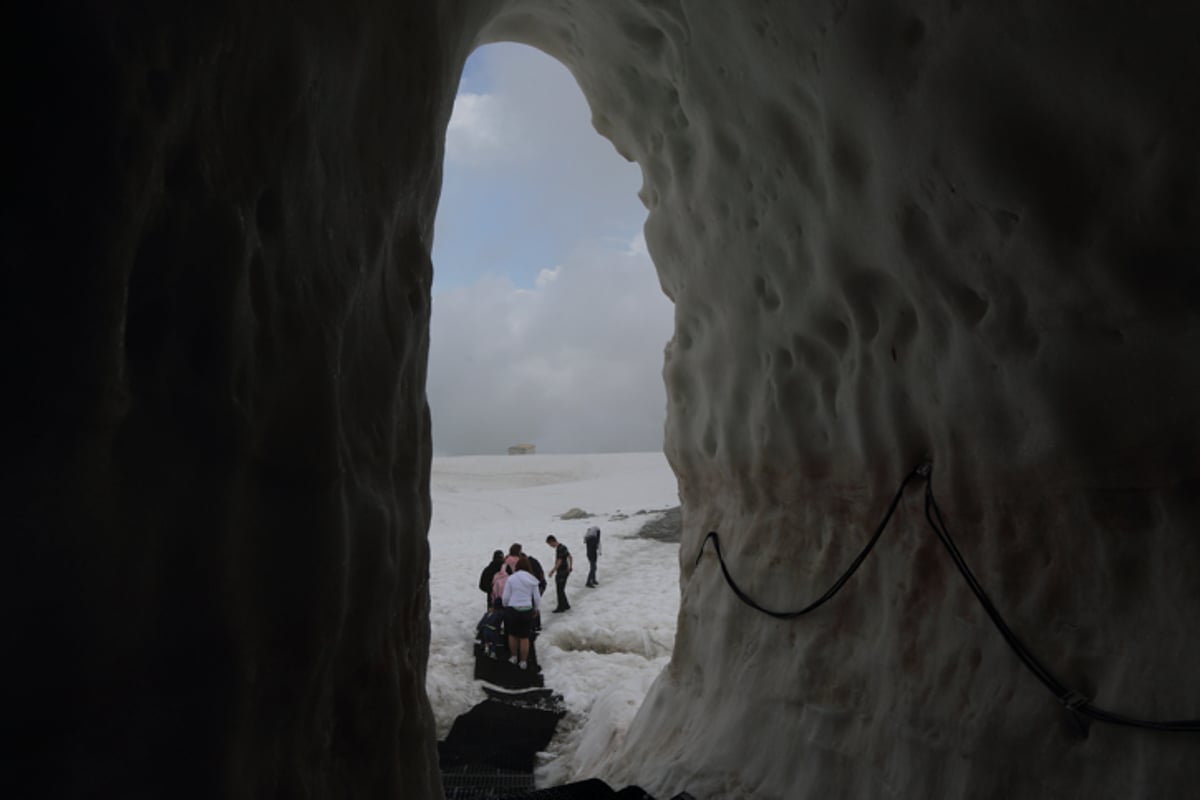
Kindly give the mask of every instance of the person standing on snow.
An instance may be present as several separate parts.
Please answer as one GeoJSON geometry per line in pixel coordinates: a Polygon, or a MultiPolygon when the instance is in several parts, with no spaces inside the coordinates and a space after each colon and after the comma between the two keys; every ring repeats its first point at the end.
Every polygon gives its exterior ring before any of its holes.
{"type": "Polygon", "coordinates": [[[518,559],[521,554],[521,544],[514,543],[510,548],[508,556],[503,559],[502,565],[493,578],[492,585],[492,595],[493,603],[499,607],[503,605],[502,595],[505,584],[509,577],[515,572],[518,559]]]}
{"type": "Polygon", "coordinates": [[[600,530],[598,526],[592,526],[587,529],[584,538],[587,558],[589,562],[589,572],[587,578],[586,586],[589,588],[599,586],[596,578],[597,562],[600,552],[600,530]]]}
{"type": "MultiPolygon", "coordinates": [[[[547,586],[546,574],[540,562],[532,555],[523,553],[530,563],[530,572],[538,580],[538,592],[540,596],[544,596],[547,586]]],[[[540,632],[542,629],[540,609],[535,610],[533,621],[533,632],[540,632]]]]}
{"type": "Polygon", "coordinates": [[[539,594],[544,595],[547,587],[547,581],[545,572],[540,562],[533,556],[529,554],[524,554],[529,560],[531,567],[531,572],[538,581],[539,594]]]}
{"type": "Polygon", "coordinates": [[[545,542],[555,550],[555,565],[549,572],[548,577],[555,577],[557,596],[557,606],[552,613],[562,613],[570,608],[565,591],[566,581],[573,567],[573,561],[568,548],[564,544],[560,544],[554,535],[548,535],[545,542]]]}
{"type": "Polygon", "coordinates": [[[499,550],[495,550],[490,564],[484,568],[480,576],[479,583],[479,588],[485,593],[488,609],[493,608],[492,586],[494,577],[503,565],[504,555],[503,551],[499,550]]]}
{"type": "Polygon", "coordinates": [[[518,665],[521,670],[527,669],[533,620],[540,606],[540,594],[537,589],[537,581],[530,571],[530,564],[526,556],[520,555],[516,563],[516,570],[508,579],[505,584],[502,598],[505,609],[505,629],[508,636],[510,657],[508,662],[518,665]]]}

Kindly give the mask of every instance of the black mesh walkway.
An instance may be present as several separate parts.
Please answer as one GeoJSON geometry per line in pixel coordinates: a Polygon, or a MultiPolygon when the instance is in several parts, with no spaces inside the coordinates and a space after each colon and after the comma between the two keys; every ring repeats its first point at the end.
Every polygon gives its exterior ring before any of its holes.
{"type": "Polygon", "coordinates": [[[512,699],[490,697],[456,719],[446,740],[439,744],[439,756],[442,769],[465,766],[485,766],[507,771],[532,773],[537,752],[544,750],[554,734],[558,721],[564,714],[559,697],[546,698],[541,703],[516,696],[512,699]]]}
{"type": "MultiPolygon", "coordinates": [[[[533,773],[537,753],[545,750],[554,735],[558,722],[565,713],[560,696],[545,688],[535,652],[531,647],[529,669],[521,670],[506,661],[507,651],[500,649],[496,658],[489,658],[477,644],[475,677],[500,688],[485,687],[486,699],[456,719],[446,739],[437,745],[446,800],[655,800],[638,787],[627,787],[617,792],[603,782],[595,779],[543,789],[534,790],[533,773]]],[[[689,800],[684,793],[671,800],[689,800]]]]}
{"type": "MultiPolygon", "coordinates": [[[[447,800],[512,800],[656,800],[637,786],[627,787],[619,791],[615,791],[605,783],[595,778],[584,781],[536,790],[517,790],[511,793],[479,794],[475,793],[453,794],[448,783],[446,790],[447,800]]],[[[676,796],[671,800],[694,800],[688,795],[684,793],[676,796]]],[[[453,791],[466,791],[471,792],[476,790],[457,790],[453,791]]]]}

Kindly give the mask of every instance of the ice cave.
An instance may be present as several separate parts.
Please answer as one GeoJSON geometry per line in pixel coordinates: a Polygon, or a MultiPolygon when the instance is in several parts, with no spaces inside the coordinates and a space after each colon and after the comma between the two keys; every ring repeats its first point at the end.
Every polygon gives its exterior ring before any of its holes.
{"type": "Polygon", "coordinates": [[[663,369],[668,401],[665,447],[684,507],[678,630],[670,663],[649,693],[605,781],[701,798],[916,797],[1156,798],[1189,796],[1200,783],[1200,356],[1200,11],[1183,3],[945,1],[438,0],[246,3],[28,3],[8,16],[9,165],[5,182],[5,507],[7,536],[4,797],[441,797],[430,707],[423,690],[428,646],[429,421],[425,391],[433,226],[445,129],[462,65],[475,47],[500,40],[532,45],[564,63],[587,96],[596,129],[642,169],[647,243],[676,318],[663,369]],[[764,607],[794,608],[820,593],[860,549],[904,476],[926,462],[946,523],[989,598],[1070,696],[1048,692],[998,632],[925,520],[920,487],[909,487],[877,549],[832,603],[800,621],[776,621],[739,602],[704,537],[717,530],[729,568],[764,607]],[[1084,703],[1126,719],[1193,722],[1175,728],[1114,724],[1079,713],[1084,703]]]}

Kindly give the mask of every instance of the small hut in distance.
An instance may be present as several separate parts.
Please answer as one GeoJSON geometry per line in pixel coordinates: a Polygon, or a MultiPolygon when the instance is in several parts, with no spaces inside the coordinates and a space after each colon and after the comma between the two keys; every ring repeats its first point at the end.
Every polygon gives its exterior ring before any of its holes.
{"type": "Polygon", "coordinates": [[[518,444],[508,447],[508,455],[529,455],[535,453],[535,444],[526,443],[524,444],[518,444]]]}

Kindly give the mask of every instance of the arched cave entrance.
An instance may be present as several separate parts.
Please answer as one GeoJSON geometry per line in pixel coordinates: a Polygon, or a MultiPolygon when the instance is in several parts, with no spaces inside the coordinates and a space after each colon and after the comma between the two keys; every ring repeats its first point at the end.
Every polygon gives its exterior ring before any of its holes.
{"type": "Polygon", "coordinates": [[[455,718],[486,697],[475,678],[473,637],[482,610],[475,579],[494,549],[518,542],[548,570],[554,559],[543,538],[552,533],[570,548],[577,565],[566,589],[573,609],[564,618],[550,613],[556,604],[553,578],[546,587],[538,658],[547,686],[565,699],[552,762],[540,767],[541,780],[557,784],[605,755],[579,747],[582,740],[622,734],[638,703],[670,653],[678,606],[678,550],[659,539],[638,539],[643,525],[679,504],[673,476],[661,453],[666,399],[661,376],[663,347],[671,334],[672,305],[662,292],[642,239],[645,209],[639,200],[640,170],[620,157],[592,128],[590,111],[573,77],[560,63],[528,46],[498,44],[481,47],[467,62],[450,121],[434,248],[428,384],[432,429],[430,564],[431,645],[427,686],[441,740],[455,718]],[[595,524],[604,538],[597,591],[585,586],[588,567],[582,534],[595,524]],[[534,445],[534,455],[504,455],[516,442],[534,445]],[[609,733],[585,732],[585,724],[609,733]]]}
{"type": "Polygon", "coordinates": [[[432,414],[435,455],[504,454],[511,445],[530,442],[540,454],[661,450],[665,396],[662,386],[662,348],[671,335],[671,304],[662,294],[641,234],[646,211],[636,197],[642,181],[638,167],[625,161],[591,128],[591,113],[573,77],[554,59],[526,46],[497,44],[480,48],[468,60],[450,121],[433,254],[434,274],[428,395],[432,414]]]}

